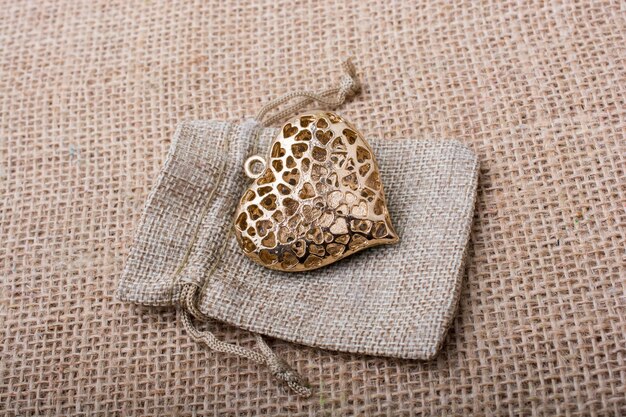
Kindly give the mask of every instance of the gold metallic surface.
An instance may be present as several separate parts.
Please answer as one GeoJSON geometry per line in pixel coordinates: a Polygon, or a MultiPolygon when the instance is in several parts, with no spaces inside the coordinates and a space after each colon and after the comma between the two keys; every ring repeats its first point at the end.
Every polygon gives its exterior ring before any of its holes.
{"type": "Polygon", "coordinates": [[[391,223],[377,166],[371,147],[354,127],[334,112],[314,111],[302,114],[286,123],[272,143],[267,157],[253,156],[246,161],[244,168],[247,175],[254,181],[243,194],[235,216],[235,229],[238,242],[248,257],[261,265],[275,270],[295,272],[315,269],[329,264],[366,248],[384,244],[396,243],[399,239],[391,223]],[[257,174],[252,168],[254,163],[260,163],[264,169],[257,174]]]}

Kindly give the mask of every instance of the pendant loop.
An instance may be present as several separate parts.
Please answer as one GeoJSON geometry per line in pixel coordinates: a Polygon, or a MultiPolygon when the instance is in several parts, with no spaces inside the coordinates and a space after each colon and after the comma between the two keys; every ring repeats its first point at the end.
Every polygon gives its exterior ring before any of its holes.
{"type": "Polygon", "coordinates": [[[249,178],[254,179],[258,178],[265,170],[267,166],[266,162],[264,158],[258,155],[253,155],[246,160],[244,164],[244,169],[246,174],[249,178]],[[261,164],[261,168],[257,170],[258,169],[253,169],[255,164],[261,164]]]}

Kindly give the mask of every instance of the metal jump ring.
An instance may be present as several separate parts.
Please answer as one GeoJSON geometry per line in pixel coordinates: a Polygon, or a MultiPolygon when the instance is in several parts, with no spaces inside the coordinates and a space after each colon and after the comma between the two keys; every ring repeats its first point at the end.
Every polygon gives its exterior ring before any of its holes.
{"type": "Polygon", "coordinates": [[[244,165],[244,169],[246,174],[249,178],[254,179],[258,178],[265,170],[267,165],[265,159],[258,155],[255,155],[250,157],[245,161],[244,165]],[[256,173],[252,170],[252,165],[259,162],[263,167],[256,173]]]}

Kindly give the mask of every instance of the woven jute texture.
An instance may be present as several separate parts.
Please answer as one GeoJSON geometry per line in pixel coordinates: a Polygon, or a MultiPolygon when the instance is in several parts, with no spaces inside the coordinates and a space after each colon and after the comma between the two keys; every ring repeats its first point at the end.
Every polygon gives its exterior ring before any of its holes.
{"type": "Polygon", "coordinates": [[[418,359],[432,359],[442,343],[457,305],[469,233],[473,217],[478,167],[475,155],[466,147],[455,141],[369,140],[376,156],[390,212],[402,241],[398,244],[371,249],[327,267],[304,273],[280,273],[253,263],[244,254],[234,237],[233,224],[235,210],[250,181],[243,173],[243,162],[253,153],[265,155],[278,130],[262,128],[254,119],[241,124],[213,121],[183,123],[176,132],[163,169],[150,195],[119,285],[118,295],[121,299],[149,305],[177,305],[182,285],[192,283],[202,289],[198,306],[204,315],[264,334],[309,345],[342,351],[418,359]]]}
{"type": "MultiPolygon", "coordinates": [[[[406,2],[370,1],[260,2],[88,1],[41,1],[33,2],[5,1],[0,9],[0,267],[2,303],[0,311],[0,411],[9,416],[78,415],[548,415],[613,416],[626,414],[626,289],[625,242],[626,14],[621,2],[452,2],[441,0],[406,2]],[[188,337],[171,308],[142,307],[116,300],[115,291],[144,204],[169,149],[175,126],[183,120],[210,119],[240,121],[275,96],[339,76],[338,56],[352,54],[364,85],[361,96],[337,110],[371,138],[457,139],[476,153],[481,165],[475,215],[458,312],[441,351],[433,360],[421,361],[338,353],[270,339],[274,351],[308,378],[315,390],[311,399],[298,398],[275,384],[269,372],[246,360],[209,353],[188,337]]],[[[252,334],[217,322],[205,325],[220,338],[254,347],[252,334]]]]}

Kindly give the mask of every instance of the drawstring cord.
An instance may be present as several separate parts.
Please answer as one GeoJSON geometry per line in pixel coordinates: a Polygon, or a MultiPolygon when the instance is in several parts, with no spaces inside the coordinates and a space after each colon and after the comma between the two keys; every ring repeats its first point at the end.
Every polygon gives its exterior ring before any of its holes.
{"type": "MultiPolygon", "coordinates": [[[[193,324],[193,318],[201,320],[206,318],[197,306],[198,285],[186,282],[182,287],[179,300],[179,309],[183,326],[194,341],[203,343],[210,349],[216,352],[227,353],[248,359],[258,364],[267,366],[274,377],[286,383],[292,391],[301,396],[309,397],[312,392],[306,381],[285,362],[275,354],[260,335],[255,334],[258,350],[249,349],[241,346],[224,342],[218,339],[210,331],[201,331],[193,324]]],[[[263,126],[268,126],[282,120],[313,102],[317,102],[330,108],[336,107],[344,103],[346,99],[360,92],[361,85],[356,75],[356,70],[349,58],[342,62],[342,67],[344,72],[337,86],[318,92],[303,90],[294,91],[271,101],[260,109],[256,116],[256,120],[263,126]],[[298,97],[304,98],[265,119],[268,113],[298,97]]]]}
{"type": "Polygon", "coordinates": [[[232,354],[244,358],[246,358],[258,364],[266,365],[274,377],[285,382],[296,394],[307,397],[311,395],[311,390],[308,386],[307,382],[296,372],[289,367],[283,360],[277,357],[261,336],[257,334],[255,335],[259,351],[228,343],[219,340],[211,332],[198,330],[193,321],[193,316],[200,319],[204,317],[197,307],[196,302],[198,288],[195,284],[185,283],[182,288],[179,301],[180,312],[183,326],[190,336],[194,341],[203,343],[210,349],[216,352],[232,354]]]}
{"type": "Polygon", "coordinates": [[[356,69],[349,58],[342,62],[342,68],[345,73],[341,78],[337,86],[318,92],[313,92],[305,90],[297,90],[272,100],[260,109],[256,116],[256,120],[264,126],[269,126],[276,122],[280,121],[311,103],[315,101],[330,108],[336,107],[344,103],[346,99],[360,92],[361,86],[356,74],[356,69]],[[299,97],[305,97],[303,99],[277,113],[266,120],[264,120],[268,113],[279,106],[299,97]]]}

